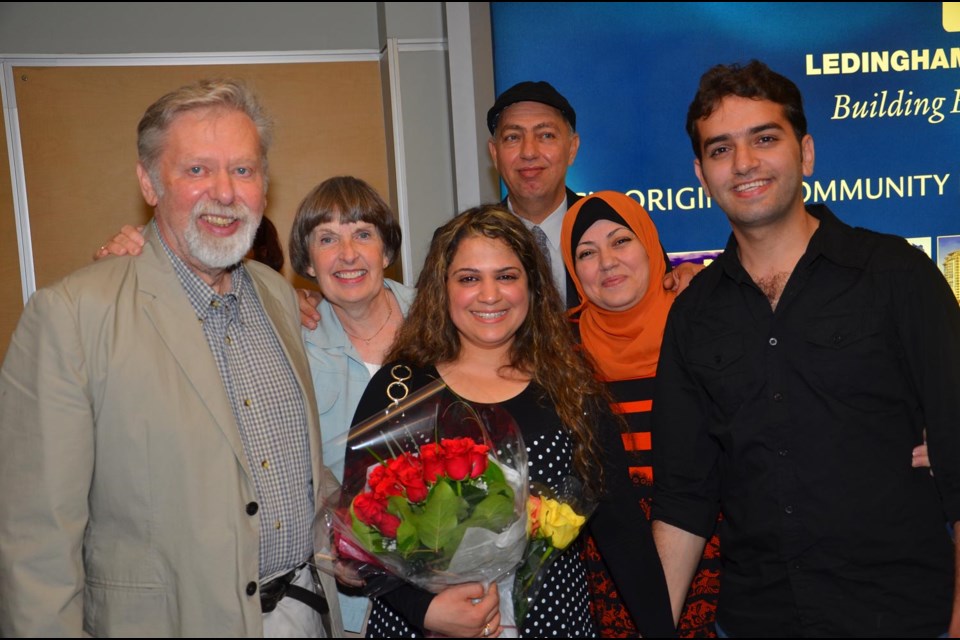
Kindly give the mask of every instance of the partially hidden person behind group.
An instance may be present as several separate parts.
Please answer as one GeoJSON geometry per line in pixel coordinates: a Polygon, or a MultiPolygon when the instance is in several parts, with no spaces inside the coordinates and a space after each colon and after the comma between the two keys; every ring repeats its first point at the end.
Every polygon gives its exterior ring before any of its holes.
{"type": "Polygon", "coordinates": [[[276,227],[267,216],[263,216],[254,238],[253,243],[246,257],[250,259],[267,265],[277,272],[281,272],[285,261],[283,250],[276,227]]]}
{"type": "MultiPolygon", "coordinates": [[[[653,479],[651,443],[652,400],[658,360],[667,314],[677,294],[657,286],[666,270],[657,230],[649,215],[637,201],[619,192],[601,191],[577,201],[565,215],[561,236],[564,262],[573,279],[581,303],[569,311],[582,346],[594,362],[597,378],[606,384],[614,400],[615,412],[625,417],[629,429],[623,435],[623,445],[629,453],[630,467],[617,472],[629,476],[636,490],[632,499],[641,503],[649,516],[653,479]]],[[[707,545],[685,603],[678,630],[680,636],[709,637],[714,635],[713,625],[719,590],[719,547],[715,534],[707,545]]],[[[636,632],[600,558],[591,557],[588,564],[598,622],[606,635],[614,637],[636,636],[636,632]]]]}
{"type": "MultiPolygon", "coordinates": [[[[522,81],[501,92],[488,112],[486,120],[490,136],[487,149],[508,193],[501,204],[518,216],[533,233],[541,250],[547,258],[553,279],[567,308],[580,304],[570,274],[564,267],[560,237],[565,212],[582,197],[566,185],[567,170],[576,160],[581,140],[577,130],[577,115],[570,101],[547,81],[522,81]]],[[[684,263],[663,278],[664,287],[673,290],[682,289],[700,269],[689,263],[684,263]]]]}
{"type": "Polygon", "coordinates": [[[675,302],[669,315],[660,356],[654,407],[654,530],[677,614],[702,549],[721,509],[720,538],[723,560],[717,627],[730,636],[866,636],[933,637],[960,634],[960,589],[956,588],[960,507],[960,309],[945,279],[931,259],[901,238],[845,225],[824,205],[804,204],[803,178],[813,174],[815,152],[797,85],[755,60],[747,65],[717,65],[703,75],[686,117],[696,175],[733,227],[726,249],[675,302]],[[926,432],[932,473],[910,463],[926,432]]]}
{"type": "MultiPolygon", "coordinates": [[[[320,595],[307,561],[314,556],[313,522],[316,506],[326,492],[313,387],[301,338],[295,292],[279,274],[257,262],[244,262],[265,207],[270,123],[252,92],[235,81],[201,81],[169,93],[150,106],[139,123],[137,173],[143,197],[154,209],[141,256],[100,260],[33,294],[14,334],[0,376],[0,482],[6,494],[0,504],[0,633],[6,636],[337,636],[342,634],[337,599],[320,595]]],[[[320,576],[326,596],[336,593],[332,578],[320,576]]]]}
{"type": "MultiPolygon", "coordinates": [[[[413,375],[406,382],[411,391],[440,378],[459,397],[479,410],[494,404],[506,409],[518,424],[528,450],[530,480],[555,488],[568,475],[576,476],[602,496],[590,525],[638,628],[645,636],[672,635],[674,631],[663,575],[653,544],[649,524],[636,501],[631,501],[630,479],[621,470],[626,467],[618,422],[611,413],[603,387],[575,346],[563,313],[563,305],[535,239],[518,218],[496,204],[469,210],[453,218],[435,233],[417,285],[418,294],[382,369],[371,379],[358,408],[354,424],[384,409],[390,401],[386,393],[395,365],[407,366],[413,375]]],[[[375,599],[366,634],[372,637],[401,637],[437,633],[455,637],[492,637],[501,633],[497,586],[485,590],[480,583],[466,583],[433,594],[406,585],[375,599]]],[[[518,632],[524,637],[580,637],[597,635],[588,604],[590,595],[578,544],[572,544],[549,569],[540,594],[518,632]]]]}

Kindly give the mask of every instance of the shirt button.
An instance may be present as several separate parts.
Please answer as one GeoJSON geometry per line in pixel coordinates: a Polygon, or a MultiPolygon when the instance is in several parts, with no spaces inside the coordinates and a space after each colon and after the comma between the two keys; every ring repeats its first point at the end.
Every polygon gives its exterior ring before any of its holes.
{"type": "Polygon", "coordinates": [[[773,337],[772,336],[769,340],[769,345],[772,346],[777,346],[778,342],[777,338],[773,337]]]}
{"type": "Polygon", "coordinates": [[[226,344],[228,345],[232,345],[232,339],[230,336],[226,336],[225,339],[226,344]]]}
{"type": "Polygon", "coordinates": [[[275,522],[275,529],[278,530],[281,528],[281,520],[280,522],[279,520],[275,522]]]}
{"type": "Polygon", "coordinates": [[[257,592],[257,583],[252,581],[247,584],[246,589],[246,594],[249,596],[254,596],[257,592]]]}
{"type": "Polygon", "coordinates": [[[793,514],[794,510],[795,509],[791,506],[793,505],[787,505],[784,510],[786,514],[791,515],[789,514],[793,514]]]}
{"type": "Polygon", "coordinates": [[[252,404],[252,400],[248,399],[244,399],[243,402],[246,407],[250,407],[252,404]]]}
{"type": "Polygon", "coordinates": [[[251,516],[255,515],[258,511],[259,508],[257,502],[249,502],[245,508],[247,514],[251,516]]]}
{"type": "Polygon", "coordinates": [[[777,392],[773,394],[773,400],[776,402],[781,402],[783,399],[783,394],[779,392],[777,392]]]}
{"type": "Polygon", "coordinates": [[[265,459],[261,461],[261,467],[264,469],[268,469],[270,465],[268,460],[265,459]]]}

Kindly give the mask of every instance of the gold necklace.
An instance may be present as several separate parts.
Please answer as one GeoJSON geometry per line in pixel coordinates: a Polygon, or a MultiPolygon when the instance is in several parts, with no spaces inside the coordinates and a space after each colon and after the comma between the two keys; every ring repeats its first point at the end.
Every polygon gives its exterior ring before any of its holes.
{"type": "Polygon", "coordinates": [[[393,305],[388,299],[388,313],[386,318],[378,330],[368,338],[364,338],[353,334],[347,331],[345,326],[343,326],[343,330],[349,337],[361,340],[367,345],[369,346],[370,342],[380,334],[392,316],[393,305]]]}

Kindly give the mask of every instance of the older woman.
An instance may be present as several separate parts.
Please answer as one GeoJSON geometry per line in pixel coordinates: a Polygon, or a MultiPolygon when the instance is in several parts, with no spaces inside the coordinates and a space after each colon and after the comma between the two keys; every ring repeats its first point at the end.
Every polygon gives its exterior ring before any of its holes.
{"type": "MultiPolygon", "coordinates": [[[[571,311],[583,348],[594,358],[598,379],[606,383],[615,400],[614,409],[626,418],[630,430],[622,440],[631,457],[630,469],[620,469],[619,474],[630,476],[636,489],[634,496],[648,511],[653,479],[650,430],[653,387],[667,315],[675,295],[651,284],[660,282],[666,268],[656,228],[645,210],[633,199],[622,194],[608,191],[595,193],[577,202],[569,211],[562,226],[561,249],[582,303],[571,311]]],[[[690,636],[712,636],[714,616],[719,588],[719,557],[717,540],[715,535],[707,546],[680,621],[679,634],[690,636]]],[[[595,558],[589,564],[596,594],[595,603],[605,635],[632,635],[635,631],[606,575],[603,564],[595,558]]]]}
{"type": "Polygon", "coordinates": [[[402,234],[389,207],[371,186],[354,177],[337,177],[326,180],[313,189],[301,202],[292,227],[289,247],[292,266],[299,275],[317,282],[324,296],[320,306],[321,321],[315,330],[304,330],[303,336],[311,367],[323,433],[324,461],[339,478],[343,475],[343,436],[348,430],[358,402],[373,373],[379,368],[415,295],[413,289],[384,277],[384,271],[396,258],[402,234]]]}
{"type": "MultiPolygon", "coordinates": [[[[387,387],[396,364],[411,369],[410,390],[440,377],[454,393],[480,411],[489,404],[503,406],[517,421],[528,449],[530,479],[554,487],[568,475],[576,475],[602,495],[590,527],[615,572],[614,577],[639,629],[646,635],[670,635],[674,630],[662,572],[648,524],[639,507],[629,503],[630,484],[626,475],[615,472],[625,464],[617,423],[609,412],[602,387],[574,346],[563,316],[562,302],[533,236],[516,216],[496,205],[466,211],[440,228],[435,234],[418,283],[418,295],[388,357],[390,361],[373,377],[358,408],[355,424],[388,405],[387,387]]],[[[496,636],[500,631],[496,589],[470,582],[433,595],[406,585],[375,600],[367,631],[369,636],[411,636],[425,631],[463,637],[496,636]]],[[[548,570],[544,584],[520,631],[521,636],[591,636],[597,633],[588,608],[589,591],[577,544],[568,548],[548,570]]]]}
{"type": "MultiPolygon", "coordinates": [[[[299,275],[317,282],[324,295],[320,308],[322,320],[315,329],[304,329],[303,337],[314,383],[322,434],[324,462],[340,481],[343,477],[344,438],[362,393],[371,377],[379,368],[415,295],[413,289],[384,277],[384,270],[395,260],[401,241],[400,228],[390,208],[368,183],[353,177],[333,177],[319,184],[301,202],[292,226],[289,247],[291,264],[299,275]]],[[[341,608],[346,630],[360,632],[366,618],[368,600],[360,596],[341,594],[341,608]]]]}

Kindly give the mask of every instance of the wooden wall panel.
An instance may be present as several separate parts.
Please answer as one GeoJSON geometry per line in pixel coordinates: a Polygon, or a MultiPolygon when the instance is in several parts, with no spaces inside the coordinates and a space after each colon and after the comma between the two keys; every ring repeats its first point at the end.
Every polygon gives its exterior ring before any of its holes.
{"type": "Polygon", "coordinates": [[[13,198],[5,128],[0,126],[0,363],[3,359],[9,343],[9,339],[16,325],[23,305],[16,224],[14,215],[13,198]]]}
{"type": "MultiPolygon", "coordinates": [[[[203,77],[243,78],[257,92],[275,121],[275,139],[270,155],[270,183],[267,212],[285,243],[299,201],[315,184],[333,175],[354,175],[365,179],[389,199],[383,107],[378,61],[232,65],[119,67],[16,67],[14,71],[33,244],[37,286],[41,287],[90,262],[92,253],[123,224],[146,222],[151,214],[140,194],[136,179],[136,125],[148,105],[168,91],[203,77]]],[[[289,259],[284,271],[297,285],[289,266],[289,259]]]]}

